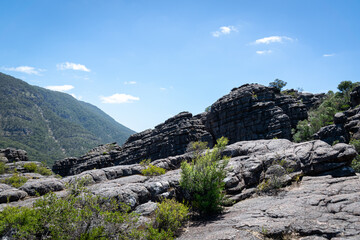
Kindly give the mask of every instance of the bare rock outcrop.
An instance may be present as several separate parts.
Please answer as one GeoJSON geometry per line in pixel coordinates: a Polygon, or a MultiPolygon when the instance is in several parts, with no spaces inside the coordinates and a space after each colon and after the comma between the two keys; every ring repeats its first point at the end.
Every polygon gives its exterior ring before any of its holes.
{"type": "Polygon", "coordinates": [[[208,222],[193,222],[179,239],[191,239],[196,240],[205,239],[212,240],[223,239],[223,235],[228,239],[265,239],[265,237],[272,239],[324,240],[351,240],[360,239],[360,201],[360,177],[358,175],[351,177],[334,178],[330,176],[316,177],[304,177],[300,185],[289,187],[277,195],[271,196],[260,196],[242,201],[227,209],[225,213],[216,219],[208,222]]]}
{"type": "Polygon", "coordinates": [[[0,149],[0,162],[9,163],[21,161],[28,161],[28,159],[27,152],[23,150],[19,149],[9,148],[5,148],[7,149],[0,149]]]}
{"type": "Polygon", "coordinates": [[[122,147],[116,146],[110,151],[103,152],[93,151],[91,153],[79,158],[68,158],[56,161],[53,167],[54,172],[63,176],[74,175],[90,169],[108,167],[123,164],[130,164],[137,163],[144,159],[150,158],[152,161],[158,159],[184,154],[188,145],[191,141],[206,141],[211,148],[217,139],[223,136],[229,138],[231,144],[239,141],[265,139],[280,138],[291,139],[291,128],[295,127],[298,121],[302,120],[307,118],[307,113],[306,106],[297,99],[287,95],[283,95],[275,89],[256,84],[247,84],[233,90],[228,94],[221,98],[211,106],[210,111],[194,116],[191,113],[185,112],[180,113],[154,128],[132,135],[122,147]]]}

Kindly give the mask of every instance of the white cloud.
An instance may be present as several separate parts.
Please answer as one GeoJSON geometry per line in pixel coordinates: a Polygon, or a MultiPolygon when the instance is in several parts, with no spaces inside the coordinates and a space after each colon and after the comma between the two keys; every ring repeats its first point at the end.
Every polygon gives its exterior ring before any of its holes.
{"type": "Polygon", "coordinates": [[[336,55],[333,53],[331,54],[323,54],[323,57],[331,57],[336,55]]]}
{"type": "Polygon", "coordinates": [[[68,69],[72,70],[76,70],[81,71],[90,72],[90,68],[89,70],[85,65],[73,63],[67,62],[58,64],[57,65],[58,70],[68,70],[68,69]]]}
{"type": "Polygon", "coordinates": [[[102,96],[99,98],[103,101],[101,102],[104,103],[119,104],[124,103],[131,103],[131,102],[140,100],[140,98],[139,97],[135,97],[127,94],[121,94],[117,93],[107,97],[102,96]]]}
{"type": "Polygon", "coordinates": [[[255,42],[255,44],[264,44],[277,43],[275,42],[281,43],[285,41],[293,41],[293,39],[289,37],[285,36],[269,36],[271,37],[260,38],[262,39],[257,39],[255,42]]]}
{"type": "Polygon", "coordinates": [[[268,54],[272,53],[272,50],[260,50],[255,52],[260,55],[268,54]]]}
{"type": "Polygon", "coordinates": [[[45,88],[50,90],[64,92],[68,91],[74,88],[74,86],[70,85],[62,85],[60,86],[46,86],[45,88]]]}
{"type": "Polygon", "coordinates": [[[220,37],[222,35],[227,35],[231,33],[232,32],[237,32],[237,29],[233,26],[224,26],[220,27],[218,31],[212,32],[212,36],[215,37],[220,37]]]}
{"type": "Polygon", "coordinates": [[[163,87],[160,88],[161,91],[165,91],[167,89],[163,87]]]}
{"type": "Polygon", "coordinates": [[[18,67],[13,67],[7,68],[3,67],[4,70],[9,71],[22,72],[22,73],[39,75],[39,73],[45,71],[44,69],[37,69],[33,67],[27,66],[20,66],[18,67]]]}
{"type": "Polygon", "coordinates": [[[127,81],[123,83],[126,85],[133,85],[137,83],[136,81],[127,81]]]}
{"type": "Polygon", "coordinates": [[[71,93],[70,95],[74,97],[74,98],[78,100],[82,100],[82,96],[76,96],[75,94],[71,93]]]}

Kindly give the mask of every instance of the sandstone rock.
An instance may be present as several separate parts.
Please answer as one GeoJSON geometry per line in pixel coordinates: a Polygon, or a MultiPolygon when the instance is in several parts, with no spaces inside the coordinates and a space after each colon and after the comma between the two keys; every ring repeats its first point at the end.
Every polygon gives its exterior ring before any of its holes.
{"type": "Polygon", "coordinates": [[[360,86],[358,86],[353,89],[353,90],[350,94],[350,98],[351,106],[354,107],[355,107],[360,104],[360,86]]]}
{"type": "Polygon", "coordinates": [[[0,204],[3,203],[11,202],[20,200],[25,198],[25,197],[29,195],[27,193],[23,191],[12,187],[5,184],[0,183],[0,204]]]}
{"type": "Polygon", "coordinates": [[[37,193],[41,195],[43,195],[50,192],[54,192],[63,190],[65,187],[61,180],[54,178],[42,178],[44,179],[40,179],[36,180],[32,179],[29,180],[22,186],[19,189],[24,191],[31,196],[35,196],[37,193]]]}
{"type": "Polygon", "coordinates": [[[306,106],[297,99],[287,95],[282,95],[275,89],[256,84],[247,84],[234,89],[230,93],[221,98],[212,105],[210,112],[205,113],[194,116],[187,112],[180,113],[152,129],[132,135],[123,146],[119,147],[115,144],[100,146],[91,151],[85,156],[78,158],[69,158],[57,161],[52,168],[54,172],[63,176],[78,174],[84,171],[118,165],[138,163],[142,160],[149,158],[153,160],[184,154],[189,143],[193,141],[206,141],[211,148],[217,139],[223,136],[228,137],[231,143],[246,140],[281,138],[291,139],[291,128],[295,127],[297,122],[307,118],[306,106]],[[108,146],[113,146],[109,150],[108,146]]]}
{"type": "Polygon", "coordinates": [[[7,148],[5,149],[0,149],[0,161],[7,163],[9,163],[21,161],[28,161],[28,159],[27,152],[23,150],[18,149],[18,150],[11,148],[7,148]]]}
{"type": "Polygon", "coordinates": [[[274,196],[260,196],[242,201],[227,209],[225,213],[217,219],[199,224],[196,222],[192,223],[178,239],[223,239],[224,235],[228,239],[263,239],[264,235],[274,238],[298,239],[360,239],[360,216],[359,212],[360,206],[359,200],[360,196],[360,181],[358,176],[339,178],[333,178],[330,176],[323,177],[304,177],[302,182],[299,187],[291,187],[281,194],[274,196]]]}

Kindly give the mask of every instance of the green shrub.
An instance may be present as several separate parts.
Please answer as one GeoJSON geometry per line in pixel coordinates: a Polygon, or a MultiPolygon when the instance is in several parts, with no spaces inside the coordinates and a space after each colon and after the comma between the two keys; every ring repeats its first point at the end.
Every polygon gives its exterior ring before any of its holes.
{"type": "MultiPolygon", "coordinates": [[[[353,160],[351,164],[351,167],[356,171],[354,172],[360,173],[360,155],[357,155],[353,160]]],[[[353,145],[358,153],[360,153],[360,140],[352,139],[351,139],[349,144],[353,145]]]]}
{"type": "MultiPolygon", "coordinates": [[[[191,163],[190,164],[185,161],[180,165],[182,170],[181,175],[180,185],[185,192],[191,202],[192,207],[201,214],[210,214],[217,213],[222,210],[221,205],[225,197],[224,190],[224,183],[223,181],[226,176],[225,168],[228,162],[228,158],[221,156],[222,152],[228,142],[227,138],[223,137],[217,140],[217,145],[211,150],[207,148],[205,153],[199,150],[195,155],[191,163]]],[[[198,145],[200,143],[192,143],[198,145]]]]}
{"type": "Polygon", "coordinates": [[[166,170],[163,168],[155,166],[151,164],[149,164],[147,168],[142,170],[141,171],[142,174],[146,176],[156,176],[160,175],[165,174],[166,170]]]}
{"type": "Polygon", "coordinates": [[[35,163],[31,162],[33,163],[25,163],[23,166],[27,171],[32,172],[38,173],[42,175],[47,176],[53,175],[53,172],[51,170],[44,166],[39,166],[35,163]]]}
{"type": "Polygon", "coordinates": [[[26,170],[30,172],[34,172],[36,171],[38,166],[37,165],[37,164],[32,162],[30,163],[25,163],[23,166],[26,170]]]}
{"type": "Polygon", "coordinates": [[[39,166],[36,171],[38,173],[45,176],[49,176],[54,174],[51,170],[46,167],[42,166],[39,166]]]}
{"type": "Polygon", "coordinates": [[[150,164],[151,160],[152,159],[143,159],[139,164],[144,167],[148,166],[150,164]]]}
{"type": "Polygon", "coordinates": [[[0,174],[4,174],[6,172],[8,168],[4,162],[0,162],[0,174]]]}
{"type": "Polygon", "coordinates": [[[189,208],[183,204],[178,202],[174,199],[165,199],[162,203],[158,203],[158,207],[155,213],[155,221],[154,226],[160,230],[164,230],[166,232],[171,231],[169,232],[175,233],[179,228],[183,226],[183,225],[187,219],[189,211],[189,208]]]}
{"type": "Polygon", "coordinates": [[[269,85],[269,87],[273,87],[278,89],[279,91],[283,90],[281,89],[287,85],[287,82],[284,81],[279,79],[275,79],[274,82],[270,82],[269,85]]]}
{"type": "Polygon", "coordinates": [[[6,207],[0,214],[0,235],[5,236],[11,234],[14,239],[141,239],[144,234],[140,231],[136,230],[135,224],[138,218],[136,214],[129,212],[130,207],[123,204],[118,204],[115,200],[111,201],[106,201],[85,191],[81,194],[77,196],[71,194],[64,198],[59,198],[53,193],[46,194],[43,198],[38,199],[34,204],[33,208],[23,207],[19,208],[13,207],[6,207]]]}
{"type": "Polygon", "coordinates": [[[6,178],[2,180],[1,181],[1,182],[12,186],[16,188],[18,188],[20,187],[27,182],[28,179],[26,177],[22,176],[21,177],[18,173],[14,173],[11,177],[6,178]]]}

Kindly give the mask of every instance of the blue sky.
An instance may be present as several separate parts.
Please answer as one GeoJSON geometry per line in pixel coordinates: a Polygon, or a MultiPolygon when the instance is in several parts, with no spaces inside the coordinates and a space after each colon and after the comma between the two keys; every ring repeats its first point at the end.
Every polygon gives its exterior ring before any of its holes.
{"type": "Polygon", "coordinates": [[[258,83],[266,85],[277,77],[289,83],[286,88],[301,88],[309,92],[325,92],[336,89],[338,83],[344,80],[359,81],[360,71],[359,63],[360,49],[360,1],[342,0],[334,1],[310,0],[266,1],[248,0],[165,1],[57,0],[5,0],[0,2],[0,71],[17,77],[31,84],[65,92],[97,106],[119,122],[136,131],[140,131],[151,128],[183,110],[197,114],[234,88],[246,83],[258,83]]]}

